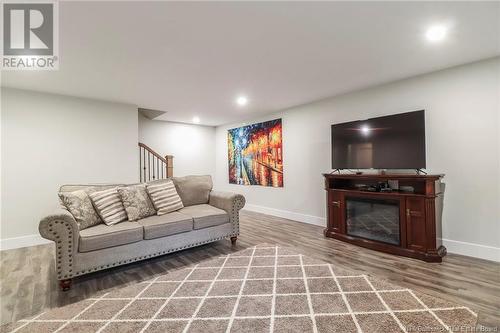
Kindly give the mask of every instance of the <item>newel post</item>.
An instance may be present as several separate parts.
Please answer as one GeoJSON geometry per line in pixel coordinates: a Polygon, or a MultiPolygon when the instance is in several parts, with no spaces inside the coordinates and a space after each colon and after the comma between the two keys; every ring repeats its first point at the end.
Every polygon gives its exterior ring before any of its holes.
{"type": "Polygon", "coordinates": [[[174,156],[172,155],[167,155],[165,156],[166,164],[166,172],[167,178],[169,178],[173,176],[173,160],[174,156]]]}

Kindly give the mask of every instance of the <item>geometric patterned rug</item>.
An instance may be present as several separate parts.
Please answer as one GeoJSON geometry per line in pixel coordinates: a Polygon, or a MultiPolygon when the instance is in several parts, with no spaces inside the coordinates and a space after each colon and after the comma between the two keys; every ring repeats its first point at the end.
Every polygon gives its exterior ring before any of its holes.
{"type": "Polygon", "coordinates": [[[102,333],[169,332],[277,332],[366,332],[370,333],[474,331],[478,316],[469,308],[393,285],[384,281],[338,269],[327,263],[304,256],[289,248],[266,244],[261,244],[254,247],[206,261],[150,280],[102,294],[73,304],[47,311],[32,318],[4,326],[0,332],[37,333],[97,332],[102,333]]]}

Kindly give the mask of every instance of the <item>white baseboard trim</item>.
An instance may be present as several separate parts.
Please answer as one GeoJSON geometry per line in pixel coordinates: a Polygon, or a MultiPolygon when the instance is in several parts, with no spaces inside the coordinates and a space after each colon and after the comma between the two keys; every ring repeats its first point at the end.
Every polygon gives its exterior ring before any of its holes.
{"type": "MultiPolygon", "coordinates": [[[[447,248],[447,252],[467,256],[489,260],[500,262],[500,248],[478,244],[446,239],[442,239],[443,245],[447,248]]],[[[304,214],[288,211],[251,204],[246,204],[244,210],[252,211],[288,219],[305,223],[322,226],[326,226],[326,218],[304,214]]]]}
{"type": "Polygon", "coordinates": [[[51,241],[43,238],[39,234],[30,235],[12,238],[0,239],[0,251],[13,249],[26,247],[52,243],[51,241]]]}
{"type": "Polygon", "coordinates": [[[306,223],[321,226],[326,227],[326,218],[320,217],[288,211],[272,208],[257,205],[249,204],[245,204],[244,210],[252,211],[275,216],[292,220],[306,223]]]}
{"type": "Polygon", "coordinates": [[[442,239],[443,244],[446,248],[448,253],[458,254],[473,257],[489,260],[493,261],[500,262],[500,248],[498,247],[489,246],[473,243],[459,241],[446,239],[442,239]]]}

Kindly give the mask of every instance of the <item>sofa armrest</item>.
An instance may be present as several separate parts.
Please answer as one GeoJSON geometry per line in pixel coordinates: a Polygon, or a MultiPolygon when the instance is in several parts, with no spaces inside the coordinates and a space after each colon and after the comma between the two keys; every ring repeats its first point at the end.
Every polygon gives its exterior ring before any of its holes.
{"type": "Polygon", "coordinates": [[[233,226],[233,234],[238,236],[239,232],[239,211],[244,207],[245,203],[245,199],[243,195],[229,192],[215,191],[210,191],[209,204],[213,206],[223,210],[227,212],[229,216],[230,222],[233,226]]]}
{"type": "Polygon", "coordinates": [[[79,232],[79,228],[77,223],[73,216],[66,210],[62,208],[57,209],[51,214],[41,219],[39,226],[39,231],[42,237],[54,241],[56,248],[56,266],[57,276],[59,280],[72,278],[73,272],[72,268],[74,256],[78,249],[79,232]]]}

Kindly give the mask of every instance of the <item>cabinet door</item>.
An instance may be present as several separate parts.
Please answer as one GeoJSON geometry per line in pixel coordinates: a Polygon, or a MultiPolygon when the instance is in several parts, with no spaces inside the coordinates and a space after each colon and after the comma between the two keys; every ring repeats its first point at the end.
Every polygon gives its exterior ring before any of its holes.
{"type": "Polygon", "coordinates": [[[329,191],[328,205],[329,209],[329,220],[330,228],[336,233],[345,233],[343,226],[342,207],[342,200],[341,193],[333,191],[329,191]]]}
{"type": "Polygon", "coordinates": [[[426,237],[425,214],[425,202],[424,198],[406,198],[406,222],[407,244],[407,248],[419,251],[425,251],[426,247],[426,237]]]}

